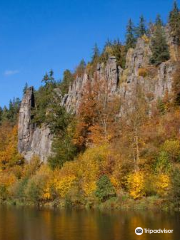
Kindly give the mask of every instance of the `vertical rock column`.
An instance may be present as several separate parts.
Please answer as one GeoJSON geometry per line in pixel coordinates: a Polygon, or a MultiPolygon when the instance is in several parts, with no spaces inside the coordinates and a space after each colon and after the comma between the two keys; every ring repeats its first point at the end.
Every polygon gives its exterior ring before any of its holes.
{"type": "Polygon", "coordinates": [[[31,122],[31,110],[33,106],[34,108],[34,98],[33,87],[31,87],[27,89],[25,94],[21,103],[19,114],[18,131],[18,151],[23,154],[30,150],[31,146],[32,139],[33,133],[33,125],[31,122]]]}

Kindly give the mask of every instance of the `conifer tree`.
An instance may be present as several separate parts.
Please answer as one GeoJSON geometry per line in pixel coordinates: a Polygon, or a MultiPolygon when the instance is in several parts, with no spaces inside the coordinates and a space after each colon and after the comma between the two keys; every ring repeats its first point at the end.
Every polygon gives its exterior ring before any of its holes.
{"type": "Polygon", "coordinates": [[[107,200],[112,197],[116,196],[116,193],[114,188],[109,178],[107,177],[109,176],[104,175],[102,176],[101,176],[99,180],[97,182],[97,188],[95,192],[95,196],[102,202],[107,200]]]}
{"type": "Polygon", "coordinates": [[[60,89],[63,96],[66,94],[67,94],[69,87],[73,81],[74,79],[73,75],[70,70],[66,69],[63,74],[63,79],[61,83],[60,84],[60,89]]]}
{"type": "Polygon", "coordinates": [[[23,94],[25,94],[27,89],[28,89],[28,85],[26,81],[24,88],[23,89],[23,94]]]}
{"type": "Polygon", "coordinates": [[[171,34],[174,39],[175,43],[179,45],[180,45],[180,14],[179,9],[177,3],[177,1],[175,0],[174,2],[174,6],[172,11],[170,12],[169,19],[169,24],[171,28],[171,34]]]}
{"type": "Polygon", "coordinates": [[[1,107],[0,108],[0,126],[2,122],[2,119],[3,111],[1,107]]]}
{"type": "Polygon", "coordinates": [[[47,72],[45,75],[42,80],[42,82],[46,83],[45,84],[45,85],[50,84],[55,84],[55,80],[53,76],[54,74],[53,70],[50,70],[49,75],[47,72]]]}
{"type": "Polygon", "coordinates": [[[126,37],[126,39],[125,46],[126,44],[125,48],[126,46],[126,50],[127,52],[129,48],[134,48],[136,43],[136,39],[134,33],[134,26],[132,20],[130,19],[127,26],[126,37]]]}
{"type": "Polygon", "coordinates": [[[155,31],[152,38],[151,44],[152,56],[150,60],[150,63],[156,66],[157,66],[163,62],[169,60],[170,56],[168,44],[167,44],[165,35],[163,27],[160,24],[159,20],[158,19],[158,23],[155,27],[155,31]]]}
{"type": "Polygon", "coordinates": [[[99,57],[100,54],[97,44],[95,44],[93,50],[92,61],[93,63],[97,61],[99,57]]]}
{"type": "Polygon", "coordinates": [[[136,32],[137,38],[139,38],[146,34],[147,32],[145,22],[145,18],[144,20],[143,14],[140,18],[140,21],[138,27],[136,28],[136,32]]]}
{"type": "Polygon", "coordinates": [[[82,59],[79,64],[77,68],[76,67],[75,75],[82,76],[84,74],[86,66],[86,63],[84,59],[82,59]]]}
{"type": "Polygon", "coordinates": [[[163,26],[163,22],[161,18],[160,14],[158,14],[155,21],[155,25],[158,26],[163,26]]]}

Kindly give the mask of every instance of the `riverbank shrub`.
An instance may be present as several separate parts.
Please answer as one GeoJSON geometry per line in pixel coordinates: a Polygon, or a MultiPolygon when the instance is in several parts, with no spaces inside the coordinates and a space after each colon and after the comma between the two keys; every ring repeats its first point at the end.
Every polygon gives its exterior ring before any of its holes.
{"type": "Polygon", "coordinates": [[[127,178],[127,184],[130,196],[134,198],[135,199],[137,199],[143,197],[145,194],[145,176],[143,172],[137,171],[139,172],[131,173],[127,178]]]}
{"type": "Polygon", "coordinates": [[[110,198],[115,197],[116,195],[115,189],[114,188],[110,180],[107,175],[102,175],[104,176],[101,176],[98,180],[96,184],[96,188],[95,195],[101,202],[103,202],[109,199],[110,198]]]}

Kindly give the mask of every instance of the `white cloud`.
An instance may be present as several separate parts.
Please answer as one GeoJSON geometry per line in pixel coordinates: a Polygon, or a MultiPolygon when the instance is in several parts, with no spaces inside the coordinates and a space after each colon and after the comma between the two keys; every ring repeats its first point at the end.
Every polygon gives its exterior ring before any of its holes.
{"type": "Polygon", "coordinates": [[[19,73],[19,70],[6,70],[4,73],[5,76],[9,76],[14,75],[19,73]]]}

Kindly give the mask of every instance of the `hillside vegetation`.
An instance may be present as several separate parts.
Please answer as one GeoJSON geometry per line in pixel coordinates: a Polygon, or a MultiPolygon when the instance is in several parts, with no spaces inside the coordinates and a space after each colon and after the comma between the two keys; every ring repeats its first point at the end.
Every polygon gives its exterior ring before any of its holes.
{"type": "MultiPolygon", "coordinates": [[[[35,93],[36,104],[32,111],[32,122],[39,126],[46,123],[54,134],[53,153],[46,164],[42,164],[37,156],[33,157],[29,163],[17,152],[17,122],[20,103],[18,99],[10,103],[9,108],[0,109],[0,201],[5,202],[10,202],[14,204],[27,204],[44,205],[64,207],[68,206],[81,207],[130,208],[141,208],[180,209],[180,59],[173,59],[171,48],[168,44],[165,32],[166,27],[158,15],[154,24],[147,25],[143,16],[141,16],[138,26],[134,26],[132,20],[128,21],[125,44],[122,44],[119,40],[107,41],[101,54],[96,44],[93,50],[93,55],[91,60],[87,65],[83,59],[74,72],[66,70],[62,81],[56,81],[52,70],[44,76],[41,87],[35,93]],[[161,63],[171,60],[177,68],[173,77],[172,92],[168,92],[153,105],[149,106],[140,86],[133,101],[135,107],[126,114],[119,116],[121,103],[116,96],[109,98],[106,83],[102,81],[93,86],[86,85],[82,99],[76,114],[69,112],[59,104],[62,96],[55,94],[59,89],[63,96],[68,93],[69,86],[78,76],[82,76],[86,70],[92,76],[98,63],[106,63],[109,56],[115,56],[118,64],[121,68],[126,69],[126,57],[128,52],[135,47],[139,37],[150,43],[152,55],[149,61],[149,66],[156,70],[161,63]]],[[[168,26],[175,45],[180,48],[180,13],[176,1],[173,8],[169,15],[168,26]]],[[[149,73],[148,69],[140,68],[138,74],[142,77],[146,77],[149,73]]],[[[25,94],[28,86],[23,89],[25,94]]]]}

